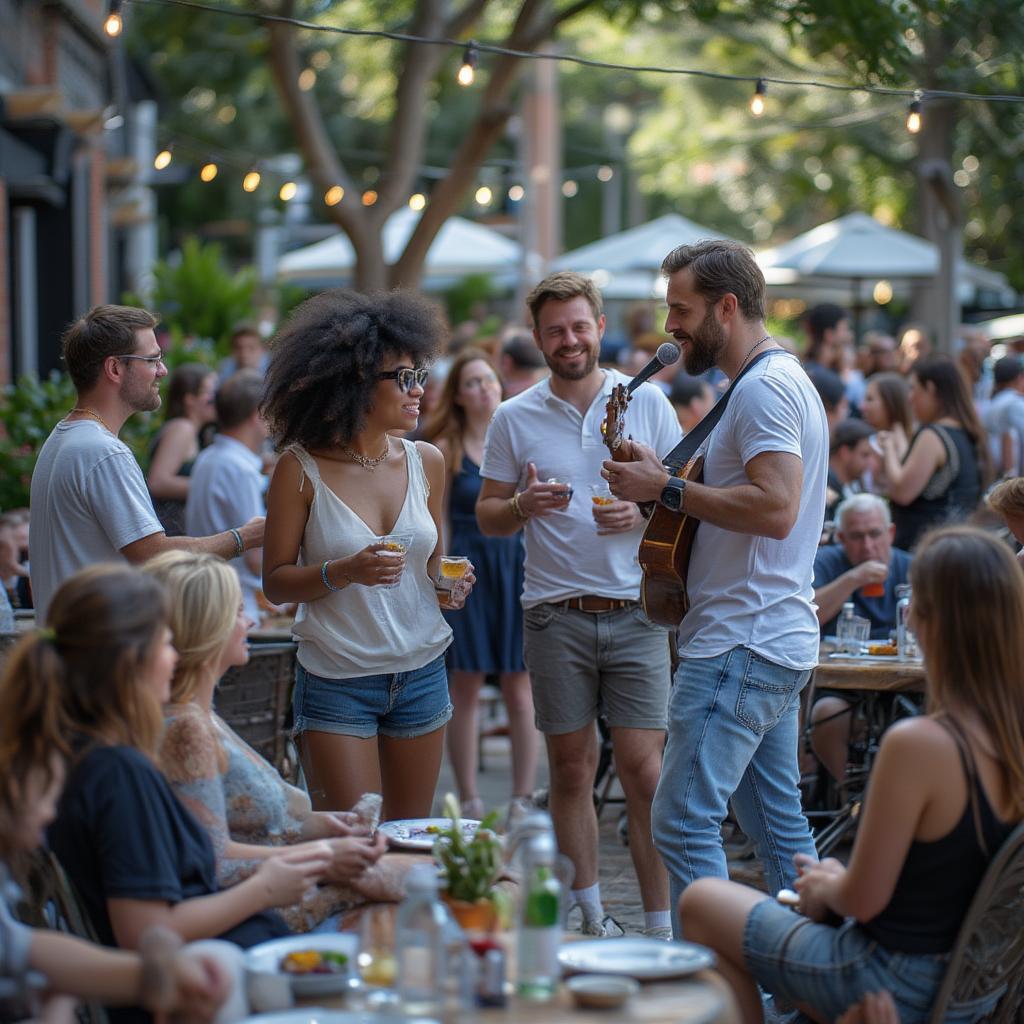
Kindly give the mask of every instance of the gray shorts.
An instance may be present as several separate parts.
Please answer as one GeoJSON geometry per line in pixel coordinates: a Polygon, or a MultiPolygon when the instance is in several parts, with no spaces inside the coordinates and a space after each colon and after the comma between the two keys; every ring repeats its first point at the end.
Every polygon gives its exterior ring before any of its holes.
{"type": "Polygon", "coordinates": [[[524,659],[530,674],[537,726],[544,734],[561,735],[580,729],[602,714],[612,727],[660,730],[666,729],[670,671],[668,631],[652,623],[638,606],[594,614],[547,603],[524,610],[524,659]]]}

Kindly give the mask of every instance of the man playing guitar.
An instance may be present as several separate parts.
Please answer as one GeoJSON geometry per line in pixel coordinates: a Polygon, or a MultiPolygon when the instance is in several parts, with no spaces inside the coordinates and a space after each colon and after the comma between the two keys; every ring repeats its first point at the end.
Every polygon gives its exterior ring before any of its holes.
{"type": "Polygon", "coordinates": [[[696,877],[729,877],[719,832],[730,798],[742,829],[753,839],[764,864],[771,892],[793,884],[795,853],[814,855],[814,845],[799,801],[797,751],[799,695],[817,662],[819,632],[813,604],[813,568],[825,498],[828,438],[822,403],[796,358],[780,350],[765,328],[765,280],[750,251],[736,242],[706,241],[675,249],[663,261],[669,311],[665,328],[682,347],[685,370],[694,377],[717,365],[731,380],[750,367],[737,383],[722,418],[703,446],[703,484],[668,474],[654,451],[634,441],[629,451],[634,462],[605,461],[603,473],[616,497],[661,505],[698,521],[686,582],[690,606],[679,628],[680,664],[670,699],[668,743],[652,813],[655,843],[669,872],[675,916],[681,891],[696,877]]]}

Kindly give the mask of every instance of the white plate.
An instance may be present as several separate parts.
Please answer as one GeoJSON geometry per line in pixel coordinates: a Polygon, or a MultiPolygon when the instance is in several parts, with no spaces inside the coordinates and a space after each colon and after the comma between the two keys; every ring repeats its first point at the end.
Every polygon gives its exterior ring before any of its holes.
{"type": "Polygon", "coordinates": [[[836,652],[828,655],[829,660],[840,660],[851,663],[880,664],[890,664],[903,661],[902,662],[906,664],[914,664],[914,662],[908,659],[900,659],[899,654],[891,655],[874,655],[868,654],[854,655],[836,652]]]}
{"type": "MultiPolygon", "coordinates": [[[[431,850],[439,832],[427,829],[445,830],[450,826],[451,822],[449,818],[424,818],[420,819],[407,819],[382,822],[377,830],[384,834],[393,846],[411,849],[431,850]]],[[[480,820],[461,819],[462,836],[467,840],[471,839],[481,824],[480,820]]]]}
{"type": "Polygon", "coordinates": [[[246,970],[258,974],[284,975],[290,979],[293,992],[299,996],[316,996],[343,993],[354,971],[359,942],[358,935],[343,933],[326,933],[292,936],[268,941],[250,948],[245,955],[246,970]],[[280,970],[280,964],[285,955],[302,950],[330,951],[348,955],[348,970],[330,974],[287,975],[280,970]]]}
{"type": "Polygon", "coordinates": [[[412,1018],[401,1014],[389,1013],[342,1011],[317,1008],[305,1008],[271,1013],[257,1014],[245,1019],[241,1024],[441,1024],[432,1018],[412,1018]]]}
{"type": "Polygon", "coordinates": [[[671,942],[643,937],[624,937],[587,940],[565,943],[559,949],[558,958],[564,972],[625,975],[639,980],[649,980],[682,977],[713,966],[715,962],[714,954],[705,947],[685,942],[671,942]]]}

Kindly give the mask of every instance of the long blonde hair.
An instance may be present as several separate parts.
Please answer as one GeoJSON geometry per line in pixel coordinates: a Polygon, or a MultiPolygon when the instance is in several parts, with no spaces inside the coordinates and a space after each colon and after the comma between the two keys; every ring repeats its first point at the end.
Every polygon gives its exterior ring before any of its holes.
{"type": "Polygon", "coordinates": [[[241,593],[237,575],[231,566],[213,555],[178,551],[168,551],[146,562],[142,569],[162,583],[167,592],[170,608],[169,621],[179,658],[171,685],[171,702],[186,703],[192,699],[204,670],[219,657],[227,642],[237,619],[241,593]]]}
{"type": "Polygon", "coordinates": [[[910,571],[915,619],[920,620],[927,665],[929,711],[954,711],[958,706],[976,711],[993,745],[1006,781],[1014,821],[1024,818],[1024,573],[1005,543],[977,528],[957,525],[929,531],[916,550],[910,571]]]}
{"type": "Polygon", "coordinates": [[[465,366],[474,361],[482,361],[497,375],[497,371],[489,354],[480,348],[469,347],[460,351],[451,364],[436,408],[428,423],[424,427],[422,436],[424,440],[435,442],[440,440],[445,442],[447,449],[445,456],[447,472],[453,476],[461,471],[464,448],[463,440],[467,424],[465,408],[454,400],[461,385],[461,375],[465,366]]]}

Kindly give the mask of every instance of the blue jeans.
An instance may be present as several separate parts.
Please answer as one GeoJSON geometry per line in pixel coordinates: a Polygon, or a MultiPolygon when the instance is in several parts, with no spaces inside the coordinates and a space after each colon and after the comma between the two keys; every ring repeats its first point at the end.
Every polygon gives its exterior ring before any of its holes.
{"type": "Polygon", "coordinates": [[[799,794],[798,737],[799,694],[812,673],[782,667],[742,646],[712,658],[684,658],[678,668],[669,703],[669,729],[662,770],[652,807],[653,839],[670,876],[674,932],[679,935],[678,898],[690,881],[707,876],[729,878],[720,832],[730,798],[741,828],[753,840],[766,872],[770,893],[791,885],[795,877],[793,858],[798,852],[817,857],[799,794]]]}

